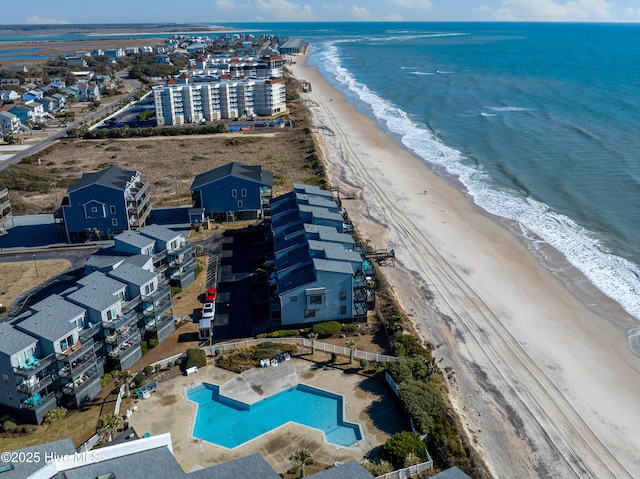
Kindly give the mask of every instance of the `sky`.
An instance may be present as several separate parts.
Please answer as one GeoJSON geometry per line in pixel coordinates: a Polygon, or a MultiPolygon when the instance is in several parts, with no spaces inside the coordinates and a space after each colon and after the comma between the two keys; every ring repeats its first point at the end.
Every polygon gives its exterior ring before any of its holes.
{"type": "Polygon", "coordinates": [[[553,22],[640,22],[640,0],[326,0],[191,0],[184,4],[170,0],[113,0],[102,2],[90,2],[90,8],[86,0],[66,0],[59,2],[48,0],[31,0],[28,8],[3,8],[0,24],[105,23],[208,23],[280,22],[371,21],[530,21],[553,22]]]}

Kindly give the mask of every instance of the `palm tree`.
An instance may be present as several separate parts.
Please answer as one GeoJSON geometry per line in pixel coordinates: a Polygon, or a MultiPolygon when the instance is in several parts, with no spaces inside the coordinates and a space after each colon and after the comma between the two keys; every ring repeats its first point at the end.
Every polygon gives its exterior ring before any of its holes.
{"type": "Polygon", "coordinates": [[[111,442],[114,434],[121,425],[123,420],[121,416],[117,414],[113,413],[100,417],[98,423],[98,434],[104,439],[105,437],[108,438],[108,442],[111,442]]]}
{"type": "Polygon", "coordinates": [[[314,332],[310,332],[308,335],[309,339],[311,339],[312,343],[312,355],[315,355],[315,341],[318,337],[318,334],[314,332]]]}
{"type": "Polygon", "coordinates": [[[350,363],[353,363],[355,350],[355,345],[356,345],[355,341],[351,340],[350,340],[346,342],[346,346],[350,348],[350,363]]]}
{"type": "Polygon", "coordinates": [[[294,468],[299,468],[301,472],[301,477],[305,477],[305,465],[313,463],[312,455],[308,449],[304,448],[297,451],[293,454],[289,458],[293,463],[294,468]]]}

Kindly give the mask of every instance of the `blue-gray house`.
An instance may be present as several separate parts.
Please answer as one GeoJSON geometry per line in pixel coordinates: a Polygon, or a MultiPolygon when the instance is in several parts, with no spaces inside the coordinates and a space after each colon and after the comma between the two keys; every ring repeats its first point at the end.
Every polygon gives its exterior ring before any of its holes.
{"type": "Polygon", "coordinates": [[[295,184],[294,191],[272,199],[265,222],[272,244],[272,252],[267,257],[270,291],[271,327],[293,326],[331,320],[346,321],[366,319],[367,311],[373,307],[375,299],[375,272],[370,262],[365,259],[363,246],[356,243],[351,235],[347,234],[346,213],[332,197],[330,192],[312,186],[295,184]]]}
{"type": "Polygon", "coordinates": [[[237,162],[233,162],[196,176],[190,188],[192,193],[193,207],[204,209],[205,216],[214,219],[230,220],[239,219],[253,219],[262,217],[263,211],[272,195],[273,173],[267,170],[263,170],[261,166],[254,166],[244,165],[237,162]]]}
{"type": "Polygon", "coordinates": [[[98,172],[84,174],[70,186],[60,208],[56,213],[56,217],[62,221],[69,242],[90,239],[108,239],[124,231],[143,227],[151,211],[149,181],[143,182],[139,172],[126,170],[113,166],[98,172]]]}

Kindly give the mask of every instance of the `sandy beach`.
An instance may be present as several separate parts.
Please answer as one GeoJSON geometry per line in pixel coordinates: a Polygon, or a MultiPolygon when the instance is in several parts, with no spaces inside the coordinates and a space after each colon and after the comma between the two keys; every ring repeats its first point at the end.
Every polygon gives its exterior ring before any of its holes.
{"type": "Polygon", "coordinates": [[[624,311],[600,295],[594,295],[590,301],[605,304],[611,321],[589,310],[563,283],[533,257],[524,243],[488,215],[482,214],[456,186],[435,176],[424,163],[383,132],[372,120],[360,113],[300,57],[295,57],[296,63],[290,67],[297,78],[311,82],[313,91],[303,94],[317,125],[326,125],[334,134],[320,128],[318,135],[327,164],[332,185],[357,196],[344,204],[360,232],[375,247],[396,249],[397,267],[383,268],[399,300],[424,339],[439,345],[435,353],[442,368],[451,367],[456,372],[450,384],[452,399],[468,431],[496,478],[561,478],[640,478],[640,416],[636,412],[640,399],[640,359],[628,351],[624,311]]]}

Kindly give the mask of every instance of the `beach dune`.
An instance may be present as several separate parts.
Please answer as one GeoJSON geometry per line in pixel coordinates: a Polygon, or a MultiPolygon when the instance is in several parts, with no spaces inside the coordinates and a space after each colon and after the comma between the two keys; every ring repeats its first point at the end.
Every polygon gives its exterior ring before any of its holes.
{"type": "MultiPolygon", "coordinates": [[[[371,119],[359,112],[301,57],[296,57],[296,63],[290,66],[295,77],[311,82],[312,90],[303,94],[319,127],[317,135],[327,164],[332,185],[357,196],[344,204],[361,234],[376,248],[394,248],[398,265],[383,269],[401,304],[424,339],[438,345],[435,354],[443,368],[451,367],[450,382],[452,400],[465,426],[495,477],[511,478],[562,477],[625,478],[640,477],[640,415],[636,413],[640,398],[640,359],[629,352],[625,329],[593,312],[574,296],[559,279],[541,265],[518,238],[496,220],[478,210],[453,181],[445,181],[436,176],[425,163],[383,132],[371,119]]],[[[603,308],[618,318],[626,316],[623,310],[612,303],[603,308]]],[[[592,300],[608,301],[602,294],[592,300]]]]}

